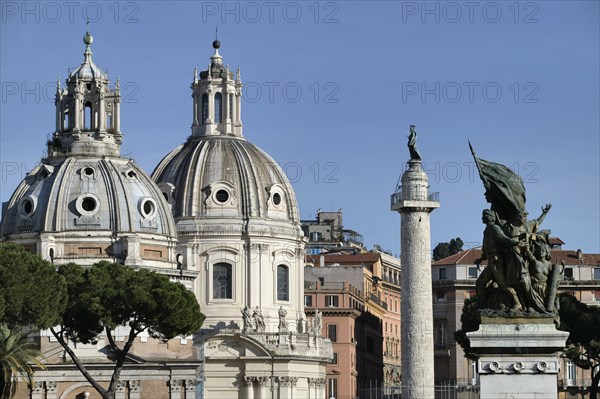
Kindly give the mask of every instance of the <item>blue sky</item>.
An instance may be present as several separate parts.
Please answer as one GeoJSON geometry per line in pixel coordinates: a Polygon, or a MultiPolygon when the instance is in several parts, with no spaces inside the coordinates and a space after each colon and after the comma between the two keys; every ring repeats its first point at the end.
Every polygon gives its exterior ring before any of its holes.
{"type": "Polygon", "coordinates": [[[345,227],[362,232],[368,247],[376,243],[399,254],[399,215],[389,211],[389,198],[409,156],[406,146],[409,124],[415,124],[432,191],[440,191],[441,207],[432,214],[432,244],[459,236],[470,246],[479,245],[482,236],[481,209],[488,207],[466,143],[470,139],[480,157],[512,166],[526,181],[528,211],[536,218],[546,202],[554,205],[543,225],[566,242],[568,248],[600,253],[600,118],[599,1],[477,2],[346,1],[334,2],[163,2],[159,1],[89,2],[1,2],[0,75],[2,90],[0,117],[1,201],[7,201],[21,179],[42,159],[47,134],[53,132],[55,114],[53,97],[57,75],[64,81],[69,67],[75,67],[83,61],[85,22],[89,17],[95,63],[107,71],[113,83],[119,75],[124,96],[121,121],[125,139],[121,154],[133,158],[149,173],[168,151],[184,141],[190,133],[192,70],[208,65],[217,24],[224,62],[241,69],[245,87],[242,113],[245,137],[269,153],[287,172],[295,188],[303,218],[314,218],[317,210],[343,210],[345,227]]]}

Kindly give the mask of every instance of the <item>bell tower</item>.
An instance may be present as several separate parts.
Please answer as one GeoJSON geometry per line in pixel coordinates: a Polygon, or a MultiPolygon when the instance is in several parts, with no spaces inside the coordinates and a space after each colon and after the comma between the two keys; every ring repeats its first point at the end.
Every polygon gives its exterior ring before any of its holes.
{"type": "Polygon", "coordinates": [[[240,71],[239,67],[234,75],[229,69],[229,65],[224,66],[219,52],[220,42],[216,39],[213,43],[214,53],[210,60],[208,70],[199,72],[195,67],[192,85],[193,111],[192,136],[202,136],[225,135],[242,137],[241,106],[241,90],[243,86],[241,82],[240,71]]]}
{"type": "Polygon", "coordinates": [[[70,73],[66,81],[66,87],[62,89],[59,77],[55,96],[56,114],[56,126],[52,141],[48,145],[48,153],[50,157],[59,157],[77,154],[104,155],[119,156],[122,137],[120,130],[120,88],[118,78],[114,88],[110,89],[108,75],[93,62],[91,47],[94,37],[88,31],[83,39],[85,45],[84,60],[82,64],[70,73]]]}

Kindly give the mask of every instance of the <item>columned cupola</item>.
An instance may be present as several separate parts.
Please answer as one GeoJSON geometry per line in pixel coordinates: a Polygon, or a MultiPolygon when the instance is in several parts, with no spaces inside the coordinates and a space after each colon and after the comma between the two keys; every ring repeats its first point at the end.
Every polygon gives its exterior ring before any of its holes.
{"type": "Polygon", "coordinates": [[[109,87],[110,82],[107,74],[103,71],[93,62],[91,47],[94,38],[87,32],[83,39],[86,46],[84,54],[84,60],[81,65],[69,73],[65,88],[61,87],[59,78],[55,97],[56,113],[56,127],[53,140],[48,144],[48,156],[53,157],[60,157],[72,155],[106,155],[119,156],[122,137],[120,130],[120,90],[118,78],[113,88],[109,87]]]}
{"type": "Polygon", "coordinates": [[[229,65],[223,65],[222,58],[219,52],[220,42],[216,39],[213,43],[214,52],[207,70],[199,73],[196,67],[194,71],[194,76],[192,85],[193,111],[192,136],[206,136],[225,135],[242,137],[241,106],[241,93],[242,85],[239,67],[235,74],[229,70],[229,65]]]}

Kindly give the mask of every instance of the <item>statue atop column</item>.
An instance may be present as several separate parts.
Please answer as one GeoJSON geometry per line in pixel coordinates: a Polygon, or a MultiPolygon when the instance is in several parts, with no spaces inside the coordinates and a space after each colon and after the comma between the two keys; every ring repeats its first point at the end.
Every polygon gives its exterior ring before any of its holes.
{"type": "Polygon", "coordinates": [[[421,157],[419,151],[418,152],[416,141],[417,143],[417,134],[415,128],[417,127],[414,125],[410,125],[410,133],[408,137],[408,146],[410,154],[411,160],[421,161],[421,157]]]}
{"type": "Polygon", "coordinates": [[[556,293],[560,277],[560,266],[550,262],[549,230],[538,230],[541,224],[551,208],[550,204],[543,206],[541,215],[537,219],[527,220],[525,188],[522,179],[508,167],[476,157],[472,146],[470,146],[479,174],[484,186],[486,202],[490,203],[490,208],[483,211],[482,220],[485,225],[481,258],[474,262],[479,265],[483,260],[487,260],[487,266],[476,281],[476,289],[479,308],[494,313],[502,312],[522,316],[540,314],[558,317],[556,293]]]}

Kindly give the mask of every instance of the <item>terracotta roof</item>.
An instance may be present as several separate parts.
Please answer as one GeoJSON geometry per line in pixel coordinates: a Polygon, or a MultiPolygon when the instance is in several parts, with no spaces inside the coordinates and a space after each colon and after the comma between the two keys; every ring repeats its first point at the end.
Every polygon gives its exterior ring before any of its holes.
{"type": "MultiPolygon", "coordinates": [[[[600,254],[582,254],[582,261],[579,261],[577,255],[577,251],[571,250],[551,250],[552,263],[558,263],[562,260],[568,265],[582,265],[580,264],[595,266],[600,266],[600,254]]],[[[466,265],[474,264],[474,261],[480,257],[482,252],[481,248],[476,248],[463,251],[432,263],[432,266],[455,265],[459,264],[466,265]]]]}
{"type": "MultiPolygon", "coordinates": [[[[432,263],[433,266],[447,265],[466,264],[475,264],[475,260],[481,257],[482,251],[480,247],[474,248],[464,251],[458,253],[445,258],[439,260],[432,263]]],[[[482,264],[486,264],[485,260],[482,264]]]]}
{"type": "Polygon", "coordinates": [[[320,256],[324,256],[325,264],[330,264],[339,263],[340,265],[345,264],[356,265],[364,263],[373,263],[377,262],[380,258],[380,253],[360,253],[358,254],[338,254],[332,255],[324,254],[310,255],[306,255],[305,261],[314,263],[315,265],[319,265],[320,261],[320,256]]]}
{"type": "Polygon", "coordinates": [[[562,245],[566,243],[559,238],[557,237],[549,237],[549,243],[551,246],[558,245],[562,245]]]}
{"type": "Polygon", "coordinates": [[[562,260],[568,265],[582,265],[580,264],[595,266],[600,266],[600,254],[590,254],[582,253],[582,261],[578,261],[577,251],[571,250],[551,250],[552,263],[558,263],[562,260]]]}

